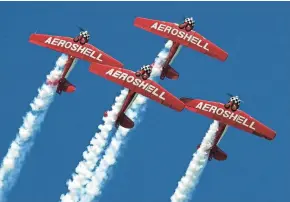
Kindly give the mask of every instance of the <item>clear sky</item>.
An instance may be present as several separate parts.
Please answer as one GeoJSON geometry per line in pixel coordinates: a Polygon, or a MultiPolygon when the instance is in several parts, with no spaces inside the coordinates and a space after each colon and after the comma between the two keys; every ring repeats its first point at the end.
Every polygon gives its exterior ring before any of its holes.
{"type": "MultiPolygon", "coordinates": [[[[290,3],[241,2],[237,3],[188,2],[184,3],[148,2],[139,3],[89,2],[60,3],[54,2],[33,3],[1,3],[0,5],[1,37],[0,55],[2,63],[0,68],[1,112],[0,158],[4,157],[22,122],[22,118],[29,109],[29,104],[37,93],[37,89],[43,83],[46,75],[53,67],[60,53],[28,43],[29,35],[34,32],[68,36],[75,36],[78,32],[76,25],[82,26],[90,31],[92,44],[124,63],[126,68],[137,70],[142,64],[151,64],[157,54],[163,47],[166,40],[133,26],[133,19],[138,16],[174,22],[181,22],[184,16],[193,16],[196,21],[196,30],[201,34],[224,49],[230,54],[228,60],[223,63],[187,48],[183,48],[172,65],[181,75],[178,81],[164,80],[161,85],[178,97],[184,96],[222,102],[227,102],[226,93],[238,94],[245,102],[241,108],[254,117],[277,131],[277,138],[271,142],[232,128],[229,129],[220,145],[228,155],[228,160],[221,162],[212,161],[207,166],[192,201],[245,202],[284,202],[289,201],[290,179],[289,145],[290,139],[289,129],[290,98],[289,94],[290,56],[290,3]]],[[[121,87],[88,72],[89,63],[80,60],[68,79],[78,87],[74,94],[63,94],[57,97],[51,107],[33,148],[26,161],[17,184],[9,195],[8,202],[57,202],[61,194],[67,192],[66,183],[82,157],[82,153],[97,130],[104,112],[113,104],[115,96],[120,93],[121,87]]],[[[131,132],[109,182],[107,183],[101,198],[101,202],[161,202],[169,200],[195,151],[213,120],[185,111],[179,113],[149,100],[149,105],[141,123],[131,132]]]]}

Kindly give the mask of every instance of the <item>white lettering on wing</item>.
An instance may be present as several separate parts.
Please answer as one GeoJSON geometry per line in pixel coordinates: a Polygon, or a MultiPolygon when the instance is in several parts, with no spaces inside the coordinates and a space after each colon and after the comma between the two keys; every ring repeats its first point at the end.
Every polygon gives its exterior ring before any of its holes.
{"type": "MultiPolygon", "coordinates": [[[[151,29],[155,29],[155,30],[169,34],[173,36],[176,36],[181,39],[197,46],[207,51],[209,51],[208,46],[210,44],[203,39],[196,37],[189,33],[186,33],[185,31],[172,27],[168,25],[157,22],[154,23],[154,24],[150,26],[151,29]]],[[[191,33],[193,33],[192,31],[191,33]]]]}
{"type": "Polygon", "coordinates": [[[48,44],[53,46],[65,48],[65,49],[70,50],[74,52],[79,53],[83,55],[91,58],[100,62],[103,62],[102,55],[102,53],[96,53],[96,51],[89,48],[85,45],[81,45],[73,42],[64,40],[56,37],[50,37],[43,42],[46,44],[48,44]]]}
{"type": "Polygon", "coordinates": [[[223,108],[212,105],[207,103],[201,102],[200,102],[194,107],[197,109],[215,114],[221,117],[228,118],[226,119],[234,121],[237,123],[253,130],[256,130],[254,126],[255,126],[255,121],[250,122],[247,118],[241,115],[237,114],[235,114],[235,112],[230,111],[223,108]]]}
{"type": "Polygon", "coordinates": [[[127,83],[132,83],[132,84],[140,89],[144,90],[149,93],[153,95],[157,98],[164,101],[166,99],[165,96],[166,92],[159,89],[158,87],[151,83],[152,84],[147,83],[151,80],[145,81],[144,79],[142,82],[142,80],[131,75],[128,75],[128,73],[123,72],[120,70],[116,70],[113,68],[109,70],[105,73],[105,74],[126,82],[127,83]]]}

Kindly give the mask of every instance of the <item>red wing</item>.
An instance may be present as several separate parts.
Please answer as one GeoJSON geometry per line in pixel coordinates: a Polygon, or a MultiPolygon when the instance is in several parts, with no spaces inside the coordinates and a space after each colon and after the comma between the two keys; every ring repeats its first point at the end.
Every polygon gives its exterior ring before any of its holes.
{"type": "Polygon", "coordinates": [[[41,34],[31,34],[29,40],[31,43],[57,51],[77,58],[88,61],[89,62],[95,62],[112,65],[118,67],[123,67],[123,64],[117,60],[90,44],[86,43],[85,45],[82,45],[78,43],[73,41],[74,40],[70,37],[56,36],[41,34]]]}
{"type": "Polygon", "coordinates": [[[224,108],[224,104],[216,102],[212,102],[203,100],[196,99],[180,98],[185,103],[185,107],[189,110],[200,114],[216,120],[228,125],[232,126],[245,131],[267,139],[272,140],[276,137],[276,132],[271,129],[263,124],[244,112],[240,110],[233,112],[224,108]]]}
{"type": "Polygon", "coordinates": [[[215,58],[224,61],[228,58],[228,53],[210,41],[205,38],[197,32],[195,31],[186,32],[185,30],[179,29],[178,25],[173,23],[168,22],[149,19],[137,17],[134,22],[135,26],[150,32],[178,43],[215,58]]]}
{"type": "Polygon", "coordinates": [[[105,78],[122,86],[151,99],[177,111],[182,111],[184,108],[184,103],[170,93],[158,84],[150,79],[144,80],[140,78],[136,77],[134,72],[127,69],[124,69],[96,63],[92,63],[90,66],[89,71],[105,78]]]}

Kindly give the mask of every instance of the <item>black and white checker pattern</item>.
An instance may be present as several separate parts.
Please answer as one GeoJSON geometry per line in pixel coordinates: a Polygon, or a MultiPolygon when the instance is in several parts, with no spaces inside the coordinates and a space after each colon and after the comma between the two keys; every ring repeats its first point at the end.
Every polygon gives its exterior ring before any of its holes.
{"type": "Polygon", "coordinates": [[[185,21],[186,22],[190,24],[191,25],[195,25],[195,22],[192,17],[190,18],[186,18],[185,21]]]}
{"type": "Polygon", "coordinates": [[[238,96],[233,96],[235,97],[231,97],[230,100],[231,101],[239,105],[240,105],[241,101],[238,96]]]}
{"type": "Polygon", "coordinates": [[[151,66],[149,65],[145,65],[140,69],[143,70],[149,75],[151,74],[152,70],[151,66]]]}
{"type": "Polygon", "coordinates": [[[88,31],[81,31],[80,34],[81,36],[87,39],[91,38],[90,37],[90,33],[89,35],[88,31]]]}

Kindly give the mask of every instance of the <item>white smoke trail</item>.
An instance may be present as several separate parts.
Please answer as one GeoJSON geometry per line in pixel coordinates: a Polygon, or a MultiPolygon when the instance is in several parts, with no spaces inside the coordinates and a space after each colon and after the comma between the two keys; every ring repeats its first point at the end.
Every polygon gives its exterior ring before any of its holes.
{"type": "Polygon", "coordinates": [[[201,175],[208,161],[209,151],[208,153],[209,150],[213,145],[214,140],[219,126],[218,121],[214,121],[210,126],[210,127],[208,131],[203,139],[201,144],[198,150],[194,154],[192,159],[187,169],[185,174],[178,183],[178,187],[176,189],[174,193],[171,197],[171,202],[185,202],[189,200],[193,191],[194,191],[199,181],[201,175]]]}
{"type": "Polygon", "coordinates": [[[83,188],[88,182],[92,175],[93,170],[98,162],[105,147],[106,147],[110,132],[113,129],[117,114],[120,110],[128,92],[128,90],[124,88],[119,96],[115,98],[115,103],[112,107],[111,111],[107,111],[107,117],[103,117],[104,123],[98,126],[100,132],[97,132],[90,142],[90,144],[87,149],[83,154],[83,159],[78,165],[75,170],[75,172],[72,176],[72,180],[67,181],[68,190],[69,190],[67,194],[61,196],[61,201],[66,202],[73,202],[78,200],[83,188]]]}
{"type": "MultiPolygon", "coordinates": [[[[120,147],[129,130],[126,129],[120,126],[115,135],[112,139],[111,143],[108,147],[102,160],[100,161],[105,148],[107,146],[110,132],[113,128],[117,115],[120,110],[128,92],[128,89],[123,89],[120,96],[116,98],[116,102],[112,108],[113,110],[109,112],[107,117],[102,117],[105,123],[99,126],[100,132],[96,133],[90,144],[91,144],[83,154],[84,160],[80,162],[75,170],[75,174],[73,174],[72,180],[68,181],[67,185],[69,190],[67,194],[61,196],[61,202],[76,202],[84,198],[86,192],[92,200],[98,192],[92,192],[90,187],[95,187],[96,189],[100,188],[104,180],[107,179],[108,170],[116,161],[117,156],[119,152],[120,147]],[[99,184],[96,184],[96,175],[99,176],[98,172],[102,172],[103,177],[99,184]],[[95,174],[93,171],[96,166],[99,161],[99,165],[96,169],[95,174]]],[[[172,41],[168,41],[166,44],[164,49],[160,52],[155,60],[152,71],[150,79],[154,78],[161,74],[161,65],[165,60],[172,45],[172,41]]],[[[146,102],[147,98],[139,94],[127,112],[128,117],[135,122],[135,120],[141,108],[140,107],[146,102]]]]}
{"type": "MultiPolygon", "coordinates": [[[[43,84],[39,90],[38,88],[38,94],[30,105],[31,109],[26,115],[23,119],[23,123],[19,130],[18,134],[16,135],[16,139],[12,142],[8,151],[2,162],[0,170],[0,201],[3,202],[5,198],[5,196],[11,189],[16,182],[19,174],[21,170],[26,156],[29,152],[34,142],[33,143],[34,136],[39,129],[41,124],[43,121],[49,107],[53,100],[55,93],[55,87],[45,84],[43,84]]],[[[67,59],[67,55],[62,55],[57,61],[54,69],[47,76],[47,80],[53,82],[60,78],[62,71],[64,65],[67,59]]]]}
{"type": "MultiPolygon", "coordinates": [[[[114,136],[103,157],[95,171],[93,176],[92,176],[91,180],[86,186],[84,195],[82,195],[80,202],[89,202],[93,200],[93,199],[101,194],[101,190],[108,177],[110,169],[116,163],[118,155],[119,155],[121,146],[125,143],[127,136],[131,129],[126,129],[122,127],[119,127],[114,136]]],[[[146,101],[149,99],[139,94],[136,99],[133,103],[131,107],[128,109],[127,114],[130,119],[135,122],[138,120],[140,111],[145,108],[146,101]]],[[[162,63],[164,63],[168,55],[170,49],[172,45],[171,41],[166,43],[166,48],[161,51],[158,56],[155,60],[151,77],[153,80],[156,76],[160,76],[162,63]]]]}

